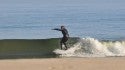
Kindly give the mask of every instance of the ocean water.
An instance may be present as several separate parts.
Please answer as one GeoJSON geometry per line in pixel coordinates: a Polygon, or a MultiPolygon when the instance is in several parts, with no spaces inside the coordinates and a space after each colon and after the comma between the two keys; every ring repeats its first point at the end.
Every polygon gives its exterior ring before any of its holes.
{"type": "Polygon", "coordinates": [[[122,0],[118,1],[114,0],[116,1],[109,0],[111,1],[103,1],[101,2],[97,0],[91,1],[86,1],[78,0],[77,2],[73,0],[72,2],[68,1],[59,1],[53,0],[55,1],[51,3],[48,1],[40,1],[42,3],[38,3],[39,1],[34,3],[33,4],[34,1],[24,3],[23,1],[19,2],[16,3],[15,1],[9,2],[8,3],[4,2],[0,5],[0,39],[38,39],[55,38],[62,37],[61,33],[54,31],[53,31],[50,29],[56,28],[60,28],[61,25],[65,25],[68,30],[71,37],[78,37],[82,38],[86,37],[90,37],[98,39],[110,40],[114,40],[125,39],[125,13],[124,1],[122,0]]]}
{"type": "MultiPolygon", "coordinates": [[[[66,57],[73,57],[71,56],[80,57],[96,57],[117,56],[125,56],[125,5],[125,1],[123,0],[92,0],[94,1],[88,0],[52,0],[54,1],[46,0],[47,1],[39,0],[35,1],[29,0],[24,0],[18,1],[14,0],[8,1],[9,0],[5,0],[0,2],[0,48],[1,48],[0,52],[0,56],[7,55],[4,57],[18,56],[22,55],[22,57],[34,57],[35,55],[39,57],[39,56],[44,57],[48,56],[48,54],[55,53],[56,55],[60,55],[66,57]],[[67,46],[70,48],[67,50],[60,50],[59,47],[59,40],[49,38],[58,38],[62,37],[62,36],[61,32],[59,32],[51,30],[51,29],[56,28],[60,28],[61,25],[63,25],[68,29],[70,37],[79,37],[80,39],[76,44],[72,43],[74,45],[70,46],[67,46]],[[49,47],[47,43],[52,44],[50,49],[50,44],[49,47]],[[33,47],[30,50],[29,49],[28,51],[29,47],[33,47]],[[8,48],[10,47],[14,47],[12,49],[8,48]],[[44,41],[44,39],[46,40],[48,41],[44,41]],[[56,40],[53,42],[51,41],[56,40]],[[46,42],[46,44],[43,43],[46,42]]],[[[68,43],[70,44],[71,39],[68,43]]]]}

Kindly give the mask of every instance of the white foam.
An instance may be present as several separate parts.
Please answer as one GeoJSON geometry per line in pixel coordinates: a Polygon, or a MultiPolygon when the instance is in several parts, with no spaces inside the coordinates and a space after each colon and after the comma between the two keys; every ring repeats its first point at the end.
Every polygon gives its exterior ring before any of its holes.
{"type": "Polygon", "coordinates": [[[96,39],[92,38],[84,38],[80,39],[80,41],[72,46],[72,47],[67,50],[61,50],[57,49],[53,51],[57,54],[60,54],[61,56],[72,57],[70,56],[83,57],[99,57],[114,56],[125,56],[125,41],[119,42],[121,41],[113,42],[101,42],[96,39]]]}

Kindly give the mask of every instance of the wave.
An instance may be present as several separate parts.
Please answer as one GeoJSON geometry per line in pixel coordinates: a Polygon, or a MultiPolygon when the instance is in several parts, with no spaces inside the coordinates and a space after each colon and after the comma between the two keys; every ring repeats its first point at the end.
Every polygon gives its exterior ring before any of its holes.
{"type": "MultiPolygon", "coordinates": [[[[48,39],[0,39],[0,59],[13,59],[22,58],[20,59],[25,58],[55,58],[59,55],[56,55],[54,52],[53,54],[53,50],[58,49],[56,48],[60,48],[59,47],[60,38],[52,38],[48,39]]],[[[70,45],[72,44],[76,44],[74,43],[78,42],[78,38],[73,37],[69,39],[70,43],[70,45]]]]}
{"type": "Polygon", "coordinates": [[[67,57],[100,57],[115,56],[125,56],[125,41],[100,41],[96,39],[92,38],[81,38],[81,39],[67,50],[64,50],[56,49],[53,51],[55,54],[59,54],[60,56],[67,57]]]}

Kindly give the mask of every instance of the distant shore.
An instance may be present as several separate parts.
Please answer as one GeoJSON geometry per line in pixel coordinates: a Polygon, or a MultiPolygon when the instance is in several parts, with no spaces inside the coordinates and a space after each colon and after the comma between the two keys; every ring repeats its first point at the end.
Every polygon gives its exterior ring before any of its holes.
{"type": "Polygon", "coordinates": [[[107,58],[52,58],[48,59],[50,58],[44,59],[21,59],[5,60],[0,60],[0,68],[3,70],[125,70],[125,57],[111,57],[107,58]]]}

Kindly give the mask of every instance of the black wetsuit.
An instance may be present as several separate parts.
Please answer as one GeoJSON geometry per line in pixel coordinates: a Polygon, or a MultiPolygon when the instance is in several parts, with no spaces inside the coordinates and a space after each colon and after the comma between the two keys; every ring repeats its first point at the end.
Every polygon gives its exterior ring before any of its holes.
{"type": "Polygon", "coordinates": [[[63,28],[64,29],[53,29],[56,30],[61,31],[63,35],[63,36],[60,42],[61,46],[61,50],[62,48],[62,44],[64,44],[67,50],[67,47],[66,42],[68,41],[69,35],[67,29],[63,28]]]}

